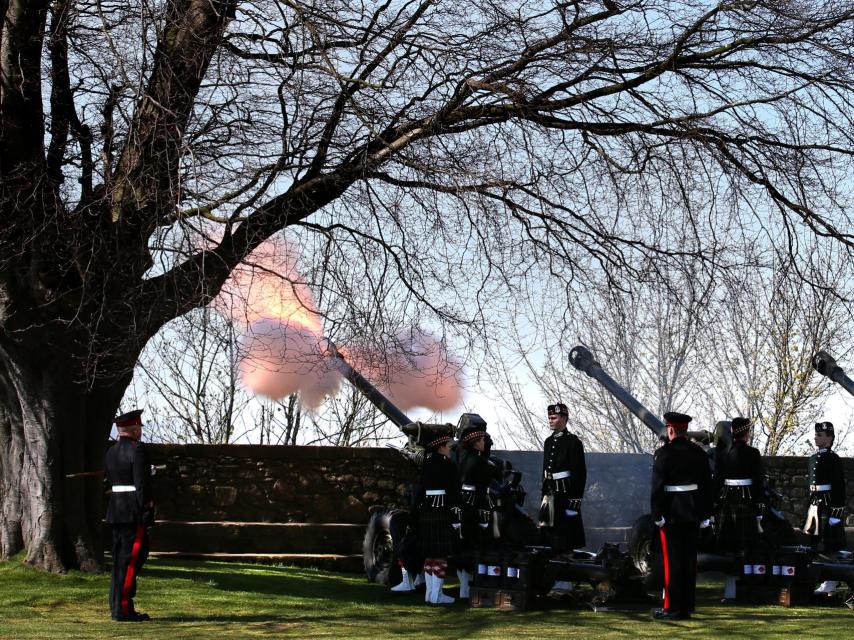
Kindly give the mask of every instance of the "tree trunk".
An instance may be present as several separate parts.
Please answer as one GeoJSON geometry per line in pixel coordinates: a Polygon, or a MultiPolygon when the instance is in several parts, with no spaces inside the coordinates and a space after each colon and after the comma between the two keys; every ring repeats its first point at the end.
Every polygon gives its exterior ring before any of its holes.
{"type": "Polygon", "coordinates": [[[129,380],[128,375],[111,380],[108,386],[87,386],[82,382],[85,378],[68,360],[57,358],[27,358],[17,357],[5,344],[0,353],[2,357],[3,408],[0,414],[0,469],[2,476],[0,540],[2,557],[8,558],[22,549],[27,549],[26,562],[47,571],[62,572],[72,568],[99,573],[102,559],[101,530],[103,495],[102,477],[66,478],[67,474],[101,470],[112,418],[129,380]]]}

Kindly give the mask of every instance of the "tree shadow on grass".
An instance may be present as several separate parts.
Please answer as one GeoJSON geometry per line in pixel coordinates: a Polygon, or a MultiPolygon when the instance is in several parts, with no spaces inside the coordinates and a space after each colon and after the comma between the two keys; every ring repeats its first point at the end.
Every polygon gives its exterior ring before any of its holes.
{"type": "Polygon", "coordinates": [[[361,583],[341,575],[297,568],[275,567],[264,565],[227,565],[211,569],[209,563],[197,567],[190,565],[173,566],[163,565],[146,566],[140,574],[141,581],[147,577],[169,580],[178,579],[198,582],[219,590],[237,592],[250,592],[266,595],[288,596],[337,601],[381,601],[389,595],[396,596],[378,585],[365,582],[361,583]]]}

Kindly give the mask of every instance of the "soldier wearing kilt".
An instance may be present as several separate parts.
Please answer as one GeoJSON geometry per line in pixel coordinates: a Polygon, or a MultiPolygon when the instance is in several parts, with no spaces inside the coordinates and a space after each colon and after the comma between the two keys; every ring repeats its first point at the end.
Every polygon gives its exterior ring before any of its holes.
{"type": "Polygon", "coordinates": [[[493,475],[493,466],[486,453],[486,423],[477,414],[464,414],[461,420],[459,468],[461,509],[461,533],[460,548],[456,559],[460,584],[460,598],[468,598],[470,582],[473,574],[475,558],[478,552],[491,546],[494,541],[492,519],[494,506],[489,493],[489,488],[493,475]]]}
{"type": "Polygon", "coordinates": [[[553,433],[544,441],[543,478],[541,489],[543,498],[541,505],[539,521],[553,549],[561,552],[583,547],[586,543],[581,510],[581,504],[586,483],[586,468],[583,444],[579,438],[567,430],[568,408],[563,402],[547,406],[548,421],[553,433]]]}
{"type": "MultiPolygon", "coordinates": [[[[764,492],[764,473],[760,451],[748,444],[751,431],[751,422],[748,418],[737,417],[732,420],[732,445],[716,457],[715,483],[719,506],[716,522],[716,540],[718,551],[725,553],[744,553],[755,549],[761,529],[760,523],[762,516],[764,492]]],[[[724,601],[728,602],[736,597],[736,576],[726,576],[724,601]]]]}
{"type": "MultiPolygon", "coordinates": [[[[586,484],[586,467],[583,444],[579,438],[567,430],[568,408],[563,402],[547,406],[548,421],[552,434],[544,440],[542,498],[539,516],[539,524],[545,543],[558,553],[568,552],[584,546],[586,542],[581,510],[581,505],[586,484]]],[[[572,589],[571,582],[556,580],[550,592],[551,597],[559,597],[572,589]]]]}
{"type": "MultiPolygon", "coordinates": [[[[837,454],[831,450],[835,439],[835,432],[832,422],[820,422],[815,424],[815,442],[818,449],[808,460],[808,478],[810,494],[809,508],[803,530],[810,535],[812,547],[827,554],[846,548],[844,524],[846,507],[846,496],[844,470],[841,460],[837,454]]],[[[838,581],[825,581],[815,592],[819,594],[832,593],[837,585],[838,581]]]]}
{"type": "Polygon", "coordinates": [[[424,558],[424,569],[426,585],[425,601],[435,604],[451,604],[455,599],[442,593],[449,557],[456,553],[459,541],[460,515],[459,483],[456,465],[449,458],[450,435],[424,429],[418,442],[425,448],[426,454],[422,472],[419,512],[419,542],[421,554],[424,558]]]}
{"type": "Polygon", "coordinates": [[[668,411],[664,416],[669,441],[655,451],[653,465],[651,493],[651,514],[659,530],[662,549],[661,553],[664,572],[664,606],[653,613],[656,620],[677,620],[690,618],[695,606],[695,600],[699,530],[708,526],[712,510],[712,486],[708,459],[705,452],[685,436],[692,416],[668,411]]]}

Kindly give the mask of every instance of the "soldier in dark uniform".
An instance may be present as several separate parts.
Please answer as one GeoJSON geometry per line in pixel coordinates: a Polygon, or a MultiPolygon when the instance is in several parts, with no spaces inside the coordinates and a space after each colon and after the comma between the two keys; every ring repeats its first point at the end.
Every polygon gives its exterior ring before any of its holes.
{"type": "MultiPolygon", "coordinates": [[[[715,462],[715,486],[719,501],[716,522],[716,539],[718,551],[725,553],[742,553],[755,549],[760,531],[764,494],[764,473],[760,451],[748,444],[750,438],[751,422],[748,418],[737,417],[732,420],[732,442],[729,448],[718,452],[715,462]]],[[[736,576],[726,576],[724,602],[736,598],[736,576]]]]}
{"type": "MultiPolygon", "coordinates": [[[[581,507],[587,476],[583,444],[579,438],[567,430],[568,408],[564,403],[555,403],[547,407],[548,422],[553,433],[544,440],[542,495],[539,522],[545,543],[549,544],[558,553],[571,551],[584,546],[586,542],[581,507]]],[[[559,595],[571,589],[571,583],[558,580],[552,588],[552,595],[559,595]]]]}
{"type": "Polygon", "coordinates": [[[424,558],[424,569],[426,585],[425,601],[434,604],[449,604],[454,602],[454,598],[444,595],[442,590],[448,566],[448,557],[455,554],[458,546],[461,510],[460,505],[457,467],[449,458],[450,434],[424,429],[419,439],[426,452],[422,473],[419,512],[419,542],[421,554],[424,558]]]}
{"type": "Polygon", "coordinates": [[[144,621],[150,619],[148,615],[135,611],[133,600],[136,594],[137,576],[148,555],[149,543],[147,529],[153,524],[154,510],[151,488],[151,467],[144,449],[140,443],[142,432],[141,409],[118,416],[115,420],[119,436],[117,442],[107,451],[104,462],[105,480],[110,491],[105,520],[112,526],[113,538],[112,552],[113,566],[109,599],[112,618],[117,621],[144,621]]]}
{"type": "Polygon", "coordinates": [[[664,581],[664,606],[653,613],[656,619],[687,619],[694,610],[697,566],[697,549],[700,529],[708,526],[712,511],[712,485],[708,459],[705,452],[686,437],[690,416],[681,413],[669,412],[664,415],[669,441],[655,451],[652,474],[651,501],[652,516],[660,531],[664,581]]]}
{"type": "MultiPolygon", "coordinates": [[[[808,478],[810,494],[808,513],[803,529],[811,538],[811,545],[816,549],[825,553],[831,553],[845,548],[846,544],[844,527],[846,496],[844,471],[841,459],[831,450],[835,437],[833,424],[829,422],[820,422],[815,424],[815,443],[819,450],[808,459],[808,478]]],[[[815,593],[831,593],[837,586],[837,581],[824,581],[815,593]]]]}
{"type": "Polygon", "coordinates": [[[459,441],[459,460],[458,467],[460,483],[461,513],[461,538],[459,552],[457,556],[458,576],[460,583],[460,598],[464,599],[469,598],[469,585],[473,574],[475,557],[478,551],[489,548],[494,542],[492,520],[494,506],[489,491],[490,484],[495,474],[493,465],[486,454],[486,422],[476,414],[464,414],[461,418],[459,441]]]}

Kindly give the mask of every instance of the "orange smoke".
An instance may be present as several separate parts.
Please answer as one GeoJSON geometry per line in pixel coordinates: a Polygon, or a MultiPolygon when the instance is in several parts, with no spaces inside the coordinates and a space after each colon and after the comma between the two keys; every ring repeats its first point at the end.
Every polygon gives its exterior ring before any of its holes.
{"type": "Polygon", "coordinates": [[[322,348],[322,324],[313,295],[307,285],[301,281],[296,266],[298,253],[283,239],[272,239],[259,246],[232,274],[214,305],[244,326],[246,330],[240,340],[240,360],[238,367],[242,381],[252,392],[277,400],[299,391],[301,404],[308,409],[317,409],[325,397],[338,391],[340,376],[329,367],[322,348]]]}
{"type": "MultiPolygon", "coordinates": [[[[328,362],[322,324],[312,292],[299,276],[296,251],[285,240],[278,238],[263,243],[233,273],[212,305],[244,326],[244,333],[240,340],[240,360],[238,367],[243,384],[254,393],[276,400],[298,392],[302,406],[315,411],[326,397],[336,393],[340,385],[340,375],[328,362]]],[[[423,407],[437,411],[446,411],[460,405],[462,364],[448,356],[442,343],[426,332],[411,328],[398,335],[396,345],[386,354],[369,353],[351,360],[345,349],[341,350],[355,368],[384,391],[392,401],[402,409],[423,407]],[[366,362],[384,361],[384,367],[360,365],[359,360],[366,362]]]]}

